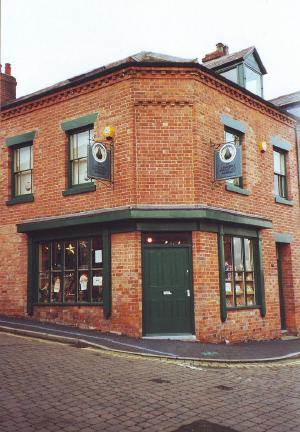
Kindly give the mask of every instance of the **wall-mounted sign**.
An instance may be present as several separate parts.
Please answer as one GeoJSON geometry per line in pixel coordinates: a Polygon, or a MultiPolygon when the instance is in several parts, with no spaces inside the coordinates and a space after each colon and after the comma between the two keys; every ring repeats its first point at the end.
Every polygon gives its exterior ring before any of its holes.
{"type": "Polygon", "coordinates": [[[236,146],[232,143],[224,143],[219,149],[215,151],[215,180],[220,180],[236,178],[242,176],[242,151],[241,146],[236,146]]]}
{"type": "Polygon", "coordinates": [[[87,176],[90,178],[105,180],[111,180],[111,150],[106,147],[105,143],[99,142],[92,142],[88,147],[88,163],[87,176]]]}

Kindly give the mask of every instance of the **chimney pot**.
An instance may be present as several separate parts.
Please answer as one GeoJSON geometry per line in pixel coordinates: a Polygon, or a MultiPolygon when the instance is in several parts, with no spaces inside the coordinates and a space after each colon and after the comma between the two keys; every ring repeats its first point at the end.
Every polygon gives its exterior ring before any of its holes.
{"type": "Polygon", "coordinates": [[[9,63],[5,63],[5,74],[7,75],[11,75],[11,64],[9,63]]]}

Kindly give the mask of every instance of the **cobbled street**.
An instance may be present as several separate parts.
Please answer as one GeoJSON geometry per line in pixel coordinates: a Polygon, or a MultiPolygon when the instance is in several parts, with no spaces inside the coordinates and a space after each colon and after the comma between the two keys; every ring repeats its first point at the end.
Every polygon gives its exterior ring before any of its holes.
{"type": "Polygon", "coordinates": [[[232,431],[275,432],[300,431],[300,360],[291,360],[283,364],[266,364],[247,367],[214,368],[206,367],[186,367],[156,360],[135,358],[32,339],[0,333],[0,432],[59,432],[128,431],[132,432],[147,431],[213,432],[232,431]]]}

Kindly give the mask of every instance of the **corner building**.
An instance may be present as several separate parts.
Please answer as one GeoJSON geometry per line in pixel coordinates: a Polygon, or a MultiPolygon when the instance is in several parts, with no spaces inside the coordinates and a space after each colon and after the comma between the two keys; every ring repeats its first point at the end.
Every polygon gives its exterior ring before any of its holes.
{"type": "Polygon", "coordinates": [[[1,102],[1,221],[0,234],[1,314],[19,316],[136,336],[177,336],[194,335],[197,340],[214,343],[279,338],[283,330],[295,335],[300,329],[300,264],[299,195],[295,133],[295,119],[272,104],[194,61],[143,53],[76,77],[27,96],[1,102]],[[112,153],[113,177],[112,182],[92,181],[86,177],[86,147],[106,124],[116,127],[112,153]],[[229,140],[242,147],[242,177],[232,181],[214,181],[214,154],[221,144],[229,140]]]}

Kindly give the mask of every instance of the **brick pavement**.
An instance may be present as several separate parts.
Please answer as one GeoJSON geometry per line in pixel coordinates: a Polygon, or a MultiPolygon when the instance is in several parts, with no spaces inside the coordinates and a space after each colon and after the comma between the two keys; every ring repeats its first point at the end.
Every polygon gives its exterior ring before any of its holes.
{"type": "Polygon", "coordinates": [[[277,367],[215,369],[209,368],[188,368],[153,360],[135,359],[63,345],[4,334],[0,334],[0,432],[75,432],[79,431],[90,432],[98,431],[117,432],[161,431],[208,432],[234,431],[273,432],[300,431],[300,402],[298,397],[300,388],[300,368],[298,363],[277,367]]]}

